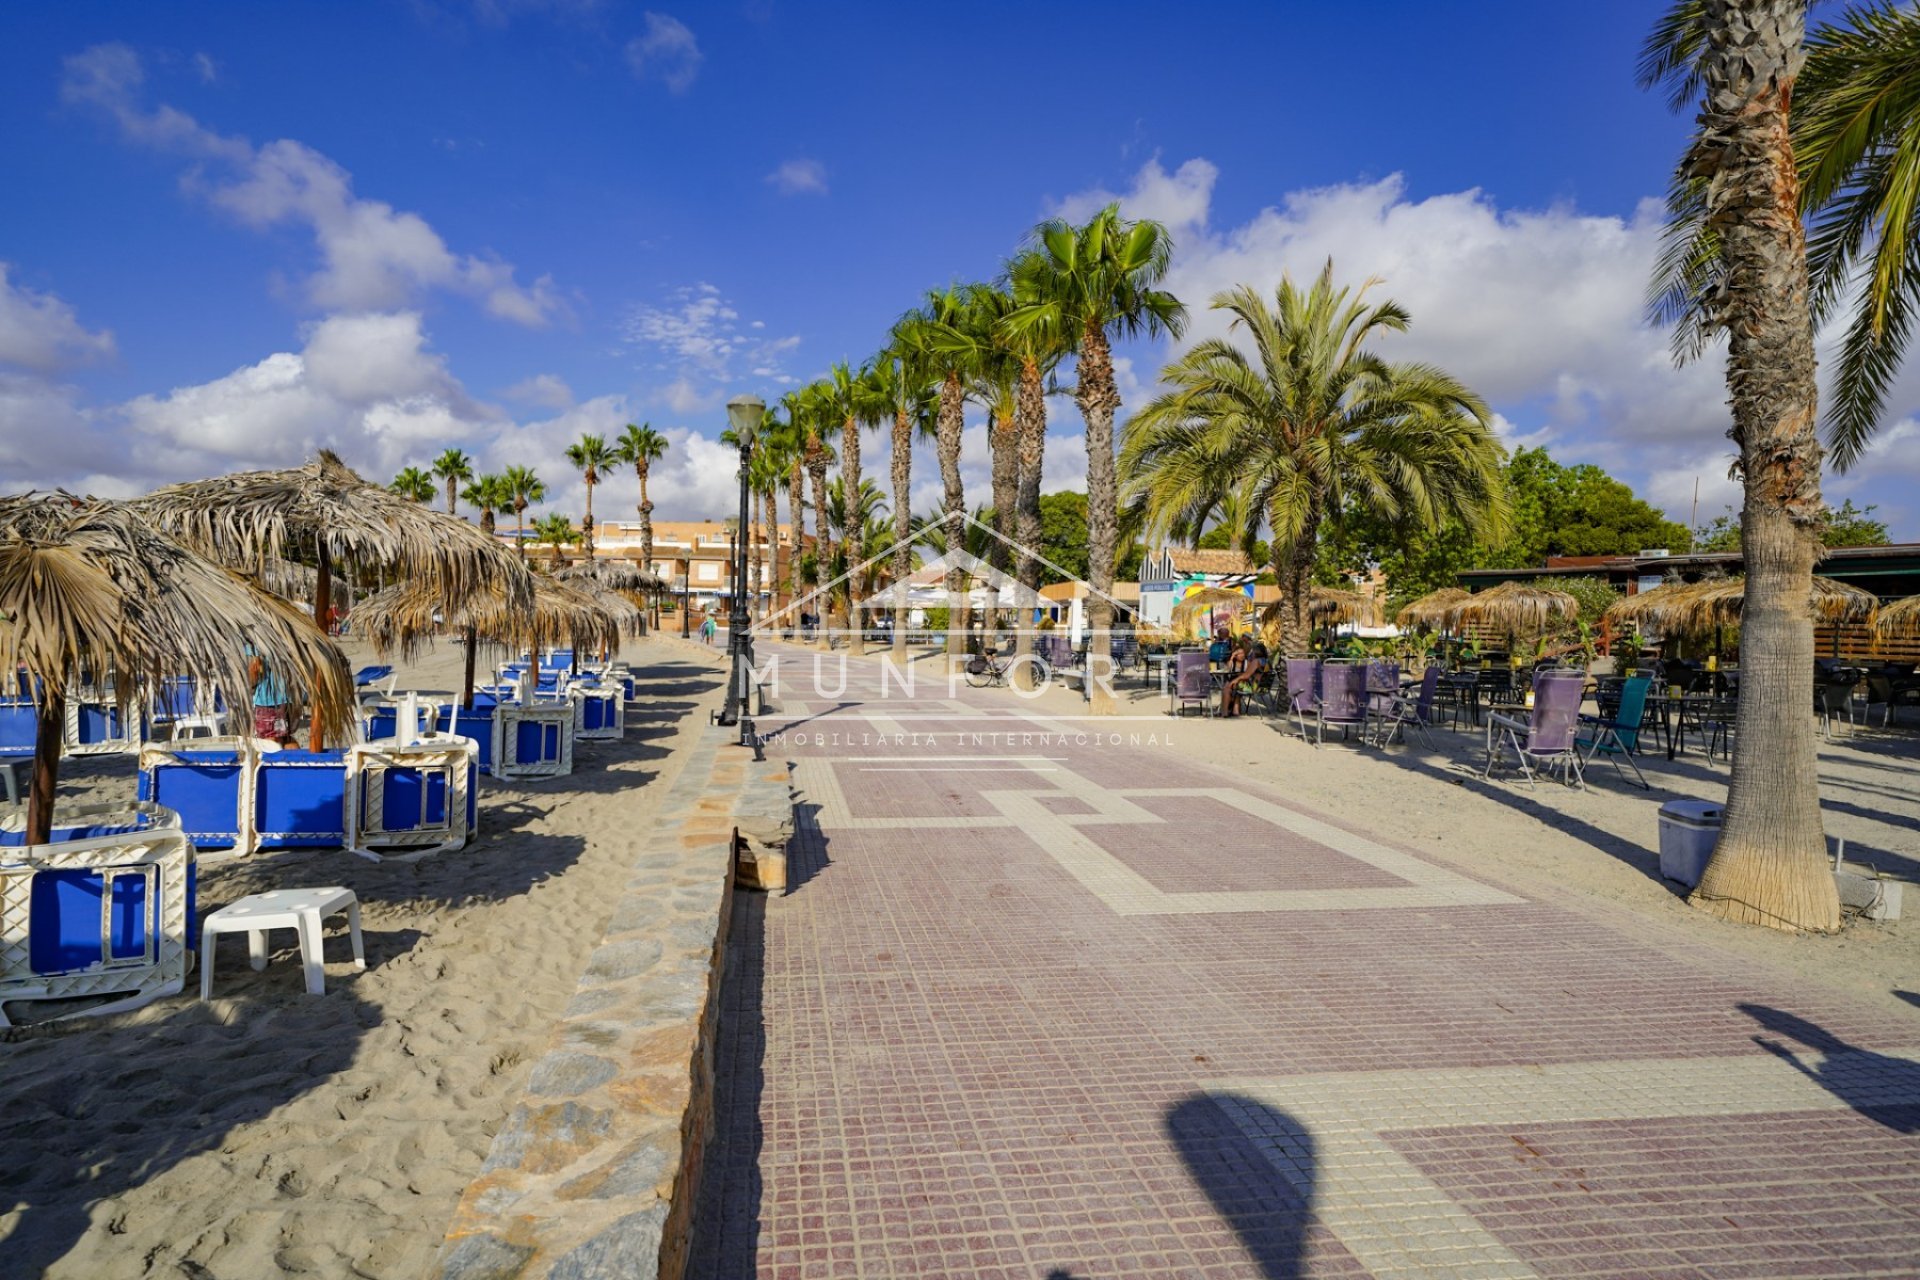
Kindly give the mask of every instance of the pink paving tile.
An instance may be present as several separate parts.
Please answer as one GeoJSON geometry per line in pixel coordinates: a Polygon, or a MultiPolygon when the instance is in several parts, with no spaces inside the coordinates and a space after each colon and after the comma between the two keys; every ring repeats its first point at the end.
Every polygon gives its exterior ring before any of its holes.
{"type": "Polygon", "coordinates": [[[1089,823],[1079,828],[1085,836],[1149,880],[1157,888],[1169,893],[1398,887],[1406,881],[1317,842],[1285,830],[1219,800],[1204,796],[1136,797],[1132,802],[1165,821],[1165,825],[1089,823]]]}

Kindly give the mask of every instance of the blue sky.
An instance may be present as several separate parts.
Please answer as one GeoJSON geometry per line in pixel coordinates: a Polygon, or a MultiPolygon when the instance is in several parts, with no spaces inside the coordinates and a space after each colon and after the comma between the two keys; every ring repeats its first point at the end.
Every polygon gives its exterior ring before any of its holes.
{"type": "MultiPolygon", "coordinates": [[[[0,227],[0,470],[11,488],[59,483],[117,495],[196,473],[290,463],[326,443],[375,476],[459,444],[489,467],[531,462],[575,515],[580,494],[558,451],[579,433],[646,419],[676,440],[653,493],[661,516],[719,515],[730,507],[720,404],[742,389],[772,397],[841,358],[863,359],[925,287],[990,274],[1038,218],[1115,198],[1170,225],[1178,248],[1172,282],[1208,333],[1207,297],[1242,280],[1265,287],[1332,257],[1342,278],[1376,277],[1415,317],[1388,355],[1438,359],[1487,394],[1509,439],[1606,465],[1685,520],[1699,478],[1703,520],[1733,498],[1718,363],[1675,372],[1639,311],[1664,181],[1688,126],[1632,84],[1633,55],[1657,4],[1607,3],[836,6],[756,2],[651,9],[614,0],[396,0],[392,3],[12,6],[0,20],[0,117],[9,199],[0,227]]],[[[1829,493],[1879,503],[1899,535],[1920,538],[1920,374],[1906,371],[1880,448],[1829,493]]],[[[1078,485],[1085,467],[1076,414],[1055,405],[1048,487],[1078,485]]],[[[1158,342],[1128,349],[1122,392],[1139,404],[1170,349],[1158,342]]],[[[633,481],[617,478],[596,502],[601,516],[630,513],[633,481]]],[[[986,486],[978,427],[969,438],[969,492],[986,486]]],[[[932,505],[931,461],[918,465],[918,510],[932,505]]]]}

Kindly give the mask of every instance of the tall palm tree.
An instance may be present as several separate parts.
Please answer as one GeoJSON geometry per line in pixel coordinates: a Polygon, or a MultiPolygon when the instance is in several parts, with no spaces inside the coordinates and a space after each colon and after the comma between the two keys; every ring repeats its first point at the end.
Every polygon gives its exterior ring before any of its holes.
{"type": "Polygon", "coordinates": [[[472,459],[459,448],[448,448],[436,459],[431,468],[432,474],[446,485],[447,508],[450,515],[457,514],[456,503],[459,485],[472,479],[474,475],[472,459]]]}
{"type": "Polygon", "coordinates": [[[511,505],[510,500],[502,493],[503,485],[502,477],[497,474],[489,473],[474,477],[463,489],[460,496],[469,504],[480,511],[480,529],[491,538],[494,534],[496,526],[495,512],[511,505]]]}
{"type": "Polygon", "coordinates": [[[1485,538],[1498,536],[1507,514],[1501,452],[1485,402],[1447,373],[1426,364],[1386,362],[1368,348],[1371,339],[1408,328],[1408,314],[1391,300],[1369,305],[1364,293],[1333,286],[1330,263],[1307,290],[1284,277],[1271,303],[1245,285],[1214,297],[1212,307],[1232,313],[1234,337],[1201,342],[1162,371],[1166,390],[1127,423],[1121,456],[1130,508],[1152,534],[1191,540],[1209,523],[1222,522],[1249,556],[1263,524],[1271,532],[1270,564],[1280,588],[1281,647],[1301,652],[1309,639],[1308,595],[1322,527],[1352,508],[1413,532],[1457,521],[1485,538]]]}
{"type": "Polygon", "coordinates": [[[414,502],[421,503],[430,502],[436,494],[437,488],[429,474],[414,466],[408,466],[399,472],[389,486],[391,491],[414,502]]]}
{"type": "Polygon", "coordinates": [[[559,513],[550,513],[536,520],[533,531],[535,541],[549,546],[550,566],[557,569],[564,563],[564,548],[583,542],[583,535],[573,525],[570,517],[559,513]]]}
{"type": "MultiPolygon", "coordinates": [[[[1830,457],[1841,471],[1854,465],[1880,425],[1888,387],[1904,361],[1920,298],[1920,145],[1920,8],[1885,2],[1855,5],[1807,37],[1805,62],[1790,96],[1790,118],[1800,213],[1809,226],[1808,273],[1816,326],[1851,308],[1831,377],[1825,429],[1830,457]]],[[[1705,217],[1706,176],[1683,165],[1671,187],[1669,231],[1655,282],[1655,314],[1675,323],[1675,348],[1683,360],[1702,354],[1717,331],[1708,305],[1722,278],[1718,234],[1705,217]]],[[[1668,84],[1675,109],[1690,107],[1701,93],[1706,12],[1705,0],[1680,0],[1648,38],[1640,68],[1643,85],[1668,84]]]]}
{"type": "MultiPolygon", "coordinates": [[[[824,407],[838,420],[836,436],[840,443],[840,470],[847,486],[856,492],[862,490],[861,457],[861,431],[883,419],[887,407],[878,395],[870,366],[863,366],[856,370],[843,361],[832,365],[828,377],[821,384],[824,407]]],[[[848,608],[856,653],[863,651],[862,598],[856,581],[848,580],[848,608]]],[[[853,552],[862,527],[844,528],[840,552],[849,569],[859,561],[853,552]]]]}
{"type": "Polygon", "coordinates": [[[786,411],[786,417],[780,424],[781,451],[789,466],[788,492],[792,531],[792,543],[789,566],[789,608],[801,598],[805,531],[804,510],[805,506],[804,429],[801,424],[804,407],[801,391],[794,391],[782,397],[782,406],[786,411]]]}
{"type": "Polygon", "coordinates": [[[648,492],[650,465],[665,454],[669,441],[648,423],[636,424],[628,423],[616,443],[619,460],[633,466],[639,483],[640,496],[638,505],[639,527],[643,565],[651,572],[653,568],[653,536],[651,518],[653,507],[648,492]]]}
{"type": "Polygon", "coordinates": [[[912,519],[910,503],[912,441],[917,428],[923,433],[931,428],[933,401],[928,366],[921,353],[896,324],[887,348],[877,355],[871,365],[876,396],[892,418],[890,473],[894,524],[890,576],[896,591],[890,653],[897,664],[907,662],[904,592],[912,569],[912,519]]]}
{"type": "MultiPolygon", "coordinates": [[[[1017,542],[1016,577],[1026,594],[1038,592],[1041,566],[1036,554],[1043,535],[1040,497],[1046,434],[1046,383],[1069,350],[1063,334],[1043,321],[1011,326],[1004,315],[996,327],[995,337],[1019,367],[1013,417],[1018,453],[1015,536],[1017,542]]],[[[1015,310],[1041,300],[1040,288],[1047,280],[1045,258],[1030,250],[1015,257],[1006,268],[1004,286],[1015,310]]],[[[1016,630],[1014,679],[1029,688],[1038,680],[1037,668],[1017,658],[1032,651],[1032,622],[1029,618],[1016,630]]]]}
{"type": "Polygon", "coordinates": [[[621,460],[619,449],[608,444],[604,437],[593,434],[583,434],[579,441],[566,447],[566,458],[582,474],[585,487],[585,508],[581,529],[581,539],[586,560],[592,561],[595,555],[593,505],[593,492],[600,480],[602,471],[610,468],[621,460]]]}
{"type": "MultiPolygon", "coordinates": [[[[815,513],[815,547],[816,589],[826,584],[831,578],[832,547],[828,528],[827,473],[835,458],[829,434],[838,426],[827,389],[820,381],[804,387],[788,406],[801,433],[804,467],[811,481],[815,513]]],[[[830,648],[832,643],[825,610],[826,598],[823,594],[818,603],[821,622],[818,632],[819,647],[830,648]]]]}
{"type": "MultiPolygon", "coordinates": [[[[992,350],[991,318],[972,299],[969,286],[954,285],[942,291],[929,291],[921,307],[905,316],[896,328],[920,353],[929,372],[938,380],[935,440],[943,484],[943,505],[948,543],[955,546],[963,545],[966,511],[960,461],[967,379],[992,350]]],[[[956,564],[949,567],[945,584],[950,598],[959,600],[957,625],[950,617],[946,648],[951,662],[963,653],[969,626],[962,569],[956,564]]]]}
{"type": "Polygon", "coordinates": [[[750,493],[758,499],[759,520],[765,535],[757,535],[753,544],[755,565],[753,582],[756,590],[764,587],[768,593],[768,612],[772,611],[777,591],[773,580],[778,568],[778,494],[787,477],[788,463],[783,450],[783,442],[778,433],[779,419],[774,410],[765,412],[750,459],[748,479],[750,493]]]}
{"type": "Polygon", "coordinates": [[[516,540],[521,560],[525,561],[524,513],[528,505],[545,500],[545,485],[531,468],[521,465],[511,465],[501,475],[501,488],[499,496],[506,500],[506,505],[512,508],[516,517],[516,540]]]}
{"type": "Polygon", "coordinates": [[[830,482],[828,493],[829,518],[833,528],[839,533],[844,563],[835,565],[837,572],[849,574],[846,585],[850,593],[870,594],[877,585],[883,567],[874,559],[883,553],[889,541],[889,503],[879,488],[871,479],[860,482],[853,504],[847,501],[849,487],[844,473],[830,482]]]}
{"type": "Polygon", "coordinates": [[[1737,714],[1735,754],[1721,833],[1713,856],[1689,901],[1722,917],[1788,929],[1835,930],[1841,921],[1821,823],[1811,705],[1815,650],[1809,602],[1822,522],[1813,312],[1789,107],[1802,64],[1806,0],[1701,0],[1695,54],[1675,65],[1675,78],[1702,91],[1696,133],[1674,179],[1682,217],[1691,190],[1701,226],[1717,254],[1712,291],[1695,302],[1701,330],[1727,336],[1727,378],[1744,495],[1741,542],[1747,576],[1742,628],[1743,679],[1737,714]]]}
{"type": "MultiPolygon", "coordinates": [[[[1087,427],[1090,566],[1090,665],[1110,670],[1113,573],[1118,540],[1118,497],[1115,471],[1113,421],[1121,402],[1114,379],[1109,337],[1181,333],[1186,309],[1172,294],[1157,288],[1171,264],[1171,241],[1162,225],[1149,219],[1130,223],[1120,217],[1117,203],[1108,205],[1080,228],[1056,218],[1042,223],[1034,231],[1036,258],[1030,269],[1031,298],[1007,317],[1004,327],[1015,333],[1033,327],[1061,335],[1077,358],[1074,396],[1087,427]]],[[[1117,709],[1109,680],[1088,680],[1090,710],[1097,715],[1113,714],[1117,709]]]]}
{"type": "Polygon", "coordinates": [[[976,310],[976,325],[985,339],[967,379],[969,395],[986,409],[992,502],[991,526],[997,535],[988,542],[986,560],[996,573],[989,581],[986,594],[989,631],[997,625],[1001,602],[999,594],[1000,576],[1013,568],[1012,543],[1017,533],[1017,506],[1020,464],[1015,426],[1019,368],[1001,337],[1000,324],[1013,306],[1011,295],[989,285],[974,285],[968,292],[969,305],[976,310]]]}

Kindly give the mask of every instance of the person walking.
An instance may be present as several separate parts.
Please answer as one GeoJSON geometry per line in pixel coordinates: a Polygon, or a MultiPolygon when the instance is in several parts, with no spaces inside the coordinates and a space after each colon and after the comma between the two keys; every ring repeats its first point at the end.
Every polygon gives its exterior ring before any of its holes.
{"type": "Polygon", "coordinates": [[[249,659],[249,674],[253,681],[252,702],[254,736],[287,746],[292,744],[288,699],[284,684],[250,645],[242,650],[249,659]]]}
{"type": "Polygon", "coordinates": [[[713,616],[708,613],[701,625],[701,634],[708,647],[713,645],[717,629],[717,625],[713,616]]]}

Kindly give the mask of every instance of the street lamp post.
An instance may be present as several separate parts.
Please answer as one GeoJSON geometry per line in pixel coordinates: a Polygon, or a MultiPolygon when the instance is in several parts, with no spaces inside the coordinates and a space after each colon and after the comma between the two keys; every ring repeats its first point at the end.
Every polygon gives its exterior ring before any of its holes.
{"type": "Polygon", "coordinates": [[[749,624],[744,587],[746,575],[746,535],[749,525],[749,464],[755,433],[765,412],[765,403],[758,397],[743,394],[730,401],[726,411],[739,448],[739,512],[735,542],[733,584],[729,630],[730,675],[719,723],[739,726],[739,746],[754,746],[752,725],[747,707],[747,683],[750,679],[751,649],[747,633],[749,624]]]}
{"type": "Polygon", "coordinates": [[[682,601],[680,607],[682,622],[682,638],[687,639],[690,635],[690,556],[683,563],[683,584],[682,601]]]}

